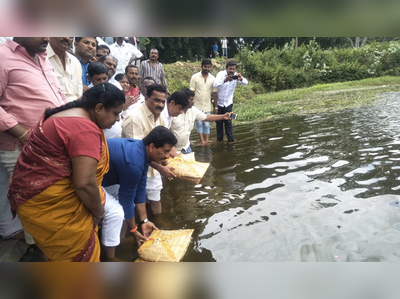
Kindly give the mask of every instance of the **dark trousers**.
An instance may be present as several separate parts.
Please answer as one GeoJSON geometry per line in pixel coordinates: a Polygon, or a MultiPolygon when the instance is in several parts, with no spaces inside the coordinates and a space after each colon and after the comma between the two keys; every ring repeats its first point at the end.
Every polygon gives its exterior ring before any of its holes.
{"type": "MultiPolygon", "coordinates": [[[[222,120],[220,121],[216,121],[217,140],[222,141],[223,139],[223,127],[225,124],[225,132],[227,136],[227,138],[229,142],[233,142],[234,141],[233,134],[233,128],[232,121],[230,120],[222,120]]],[[[218,114],[224,114],[227,112],[232,112],[233,104],[230,105],[226,107],[224,107],[218,106],[218,114]]]]}

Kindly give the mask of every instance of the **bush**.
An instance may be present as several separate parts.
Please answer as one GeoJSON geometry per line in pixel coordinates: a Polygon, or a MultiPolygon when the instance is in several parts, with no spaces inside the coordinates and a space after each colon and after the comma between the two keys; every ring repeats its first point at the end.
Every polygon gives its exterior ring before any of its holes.
{"type": "Polygon", "coordinates": [[[245,73],[252,82],[260,82],[268,93],[287,89],[300,88],[318,84],[351,81],[386,75],[396,75],[400,74],[400,43],[395,41],[388,43],[373,43],[361,48],[338,48],[326,50],[322,50],[318,44],[312,39],[308,45],[302,45],[296,49],[293,43],[287,44],[281,49],[272,48],[261,52],[253,51],[246,48],[239,53],[238,58],[242,63],[245,73]]]}
{"type": "MultiPolygon", "coordinates": [[[[384,43],[375,43],[369,44],[362,48],[336,48],[323,51],[315,41],[311,40],[308,44],[302,45],[295,49],[293,42],[287,44],[281,49],[273,48],[262,51],[254,51],[247,48],[242,49],[235,58],[238,65],[238,69],[249,81],[249,85],[245,86],[238,85],[235,91],[234,99],[235,103],[243,103],[250,99],[256,98],[258,95],[267,93],[306,87],[321,84],[351,81],[382,76],[395,76],[400,75],[400,43],[395,41],[384,43]]],[[[172,92],[185,87],[189,87],[191,76],[200,71],[200,61],[191,63],[185,62],[179,62],[164,65],[169,89],[172,92]]],[[[222,58],[212,59],[213,68],[211,73],[215,76],[218,72],[225,69],[226,59],[222,58]]],[[[269,111],[259,112],[262,113],[269,113],[269,111]]]]}

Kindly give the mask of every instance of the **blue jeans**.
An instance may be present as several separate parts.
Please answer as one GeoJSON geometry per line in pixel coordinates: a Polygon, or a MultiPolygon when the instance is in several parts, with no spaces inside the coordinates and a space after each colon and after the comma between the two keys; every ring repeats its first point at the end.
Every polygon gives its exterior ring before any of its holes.
{"type": "Polygon", "coordinates": [[[186,150],[184,149],[181,150],[181,153],[184,154],[188,154],[192,152],[191,146],[189,144],[189,146],[186,150]]]}
{"type": "Polygon", "coordinates": [[[228,58],[227,52],[227,48],[222,48],[222,57],[226,56],[224,57],[228,58]]]}
{"type": "MultiPolygon", "coordinates": [[[[205,121],[199,121],[195,120],[196,124],[197,133],[202,133],[206,135],[209,135],[210,133],[210,127],[209,122],[205,121]]],[[[211,114],[210,112],[206,112],[207,115],[211,114]]]]}

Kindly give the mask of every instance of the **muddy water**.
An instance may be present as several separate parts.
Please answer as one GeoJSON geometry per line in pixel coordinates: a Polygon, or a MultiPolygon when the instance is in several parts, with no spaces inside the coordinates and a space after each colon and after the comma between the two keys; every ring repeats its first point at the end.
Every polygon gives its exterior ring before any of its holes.
{"type": "MultiPolygon", "coordinates": [[[[198,145],[196,135],[192,134],[193,146],[197,160],[210,162],[211,166],[199,185],[179,180],[166,183],[163,192],[163,214],[152,220],[162,229],[195,228],[193,241],[185,257],[185,261],[338,261],[400,261],[400,93],[383,94],[374,106],[348,110],[333,113],[289,118],[274,121],[234,126],[234,133],[237,141],[234,145],[213,142],[211,147],[203,148],[198,145]]],[[[120,257],[134,259],[132,243],[124,243],[119,250],[120,257]]]]}

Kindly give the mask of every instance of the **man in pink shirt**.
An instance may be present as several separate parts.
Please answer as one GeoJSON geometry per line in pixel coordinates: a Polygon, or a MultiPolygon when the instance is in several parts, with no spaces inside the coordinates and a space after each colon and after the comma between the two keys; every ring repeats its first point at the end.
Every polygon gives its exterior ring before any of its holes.
{"type": "MultiPolygon", "coordinates": [[[[17,216],[13,220],[7,195],[7,183],[23,145],[27,142],[28,130],[34,128],[47,107],[53,108],[66,104],[66,99],[60,88],[52,66],[46,56],[46,48],[49,42],[49,37],[17,37],[0,46],[0,55],[1,59],[0,70],[0,236],[5,239],[22,236],[22,226],[17,216]]],[[[25,233],[25,237],[28,244],[34,243],[30,236],[25,233]]]]}

